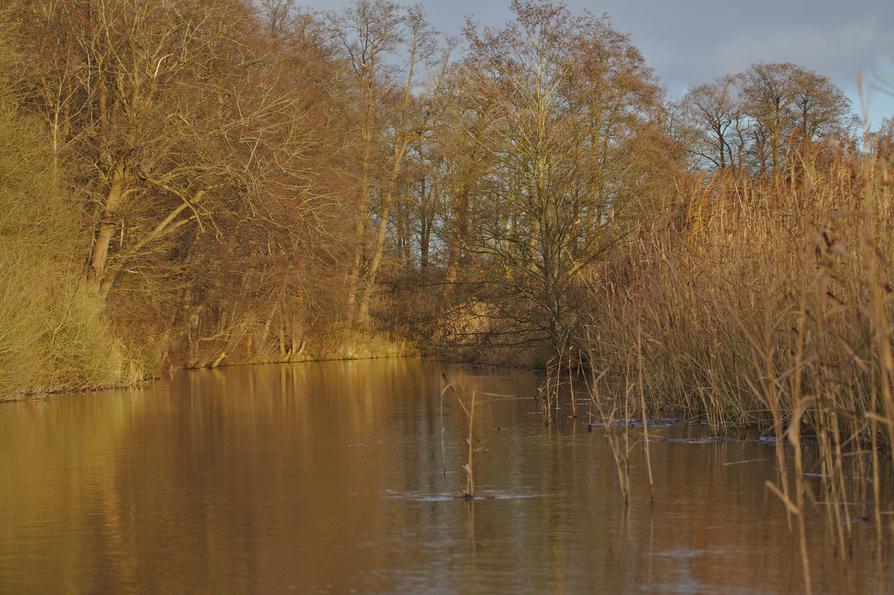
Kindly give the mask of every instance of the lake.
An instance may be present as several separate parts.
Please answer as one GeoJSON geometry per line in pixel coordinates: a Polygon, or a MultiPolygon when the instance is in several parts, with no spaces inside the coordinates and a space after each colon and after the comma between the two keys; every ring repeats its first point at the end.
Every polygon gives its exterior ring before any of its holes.
{"type": "MultiPolygon", "coordinates": [[[[0,405],[0,592],[262,592],[266,593],[369,592],[788,592],[803,589],[800,553],[780,502],[763,485],[775,477],[774,447],[757,439],[713,439],[705,426],[651,427],[652,492],[641,448],[631,458],[631,501],[625,510],[607,437],[561,410],[558,424],[544,426],[534,395],[542,377],[532,373],[400,359],[243,367],[179,373],[134,390],[55,396],[49,399],[0,405]],[[450,398],[444,414],[447,430],[440,432],[442,374],[477,395],[474,468],[479,501],[463,501],[466,422],[462,409],[450,398]]],[[[857,525],[852,560],[842,565],[818,513],[807,524],[815,586],[817,591],[870,593],[894,584],[890,564],[881,572],[874,556],[874,530],[870,522],[857,525]]]]}

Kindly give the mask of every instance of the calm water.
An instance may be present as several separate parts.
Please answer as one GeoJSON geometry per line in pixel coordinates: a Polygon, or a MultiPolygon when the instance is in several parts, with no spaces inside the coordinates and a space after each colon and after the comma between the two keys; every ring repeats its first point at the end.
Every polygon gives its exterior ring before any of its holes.
{"type": "MultiPolygon", "coordinates": [[[[705,435],[697,429],[656,429],[651,455],[656,478],[652,505],[643,460],[632,461],[633,497],[625,515],[606,436],[575,423],[544,428],[532,398],[539,379],[527,373],[490,372],[411,360],[233,368],[180,374],[140,390],[72,396],[0,406],[0,592],[420,592],[607,592],[626,591],[691,592],[798,591],[802,584],[797,543],[789,534],[781,506],[762,486],[774,476],[772,447],[756,441],[687,441],[687,433],[705,435]],[[478,455],[476,470],[480,493],[494,497],[472,504],[452,498],[463,488],[463,416],[456,405],[446,413],[445,458],[441,450],[438,398],[441,372],[478,390],[517,397],[486,397],[478,410],[478,436],[487,450],[478,455]]],[[[843,570],[817,523],[810,527],[815,584],[821,591],[865,593],[881,590],[868,523],[855,543],[857,562],[843,570]]]]}

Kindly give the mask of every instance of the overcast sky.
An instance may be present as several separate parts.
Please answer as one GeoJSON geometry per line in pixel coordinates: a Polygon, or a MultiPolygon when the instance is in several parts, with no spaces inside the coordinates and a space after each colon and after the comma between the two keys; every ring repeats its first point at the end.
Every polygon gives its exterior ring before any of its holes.
{"type": "MultiPolygon", "coordinates": [[[[894,89],[894,0],[565,0],[573,10],[588,10],[596,14],[607,13],[617,30],[629,34],[673,97],[681,95],[687,87],[709,81],[724,74],[738,72],[755,62],[793,62],[828,76],[849,95],[857,112],[861,111],[856,79],[861,72],[865,82],[872,80],[874,74],[886,72],[894,89]]],[[[458,36],[467,14],[487,25],[503,25],[510,19],[509,0],[415,0],[424,6],[434,28],[458,36]]],[[[884,117],[894,115],[894,97],[877,91],[870,94],[869,118],[876,124],[884,117]]],[[[351,0],[297,0],[302,6],[321,10],[342,8],[351,0]]]]}

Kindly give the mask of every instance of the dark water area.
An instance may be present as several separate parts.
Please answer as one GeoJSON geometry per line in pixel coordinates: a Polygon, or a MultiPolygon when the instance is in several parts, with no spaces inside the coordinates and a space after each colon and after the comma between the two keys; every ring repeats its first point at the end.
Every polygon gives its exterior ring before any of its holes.
{"type": "MultiPolygon", "coordinates": [[[[606,435],[560,414],[563,423],[545,427],[533,397],[541,378],[530,373],[485,370],[410,359],[247,367],[177,374],[137,390],[77,395],[0,406],[0,592],[333,593],[362,592],[797,592],[803,588],[798,540],[789,529],[783,506],[763,485],[776,478],[773,446],[757,440],[711,440],[700,426],[653,428],[651,450],[654,484],[651,497],[644,458],[638,447],[631,461],[632,497],[626,512],[606,435]],[[456,403],[448,405],[442,455],[439,397],[442,373],[478,394],[475,471],[480,502],[457,499],[465,484],[465,417],[456,403]]],[[[809,518],[808,532],[815,590],[822,592],[872,593],[894,587],[891,565],[877,566],[872,524],[857,524],[852,560],[843,565],[818,513],[809,518]]]]}

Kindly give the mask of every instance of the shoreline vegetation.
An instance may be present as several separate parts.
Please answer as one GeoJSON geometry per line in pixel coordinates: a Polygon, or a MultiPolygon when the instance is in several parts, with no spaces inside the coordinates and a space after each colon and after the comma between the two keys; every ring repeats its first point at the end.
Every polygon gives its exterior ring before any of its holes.
{"type": "Polygon", "coordinates": [[[416,351],[414,346],[410,345],[404,340],[396,342],[383,337],[375,337],[329,353],[308,353],[288,354],[282,359],[272,356],[245,361],[227,361],[227,354],[222,352],[212,364],[189,368],[185,367],[171,368],[153,373],[137,375],[126,379],[83,386],[37,387],[4,394],[0,394],[0,404],[33,400],[42,400],[58,394],[100,392],[118,389],[136,389],[143,385],[160,379],[164,373],[217,369],[235,366],[248,366],[279,365],[339,361],[358,361],[382,359],[414,357],[426,357],[416,351]]]}
{"type": "MultiPolygon", "coordinates": [[[[871,502],[880,544],[891,518],[879,507],[890,485],[894,437],[894,120],[871,123],[827,77],[791,63],[756,64],[670,99],[628,36],[614,29],[609,18],[578,14],[552,1],[511,1],[511,21],[495,29],[469,21],[460,40],[432,31],[421,8],[361,0],[338,12],[311,13],[292,0],[81,0],[48,4],[8,0],[0,15],[0,396],[129,384],[173,369],[304,358],[381,356],[413,350],[456,360],[544,368],[548,373],[542,396],[547,424],[560,406],[604,425],[667,414],[699,419],[726,432],[753,427],[776,440],[781,477],[770,487],[803,530],[801,510],[814,498],[829,501],[843,549],[853,521],[845,502],[871,502]],[[803,482],[802,436],[817,442],[821,495],[803,482]],[[590,400],[585,412],[570,398],[583,390],[590,400]]],[[[626,433],[612,448],[621,470],[631,450],[626,433]]]]}

